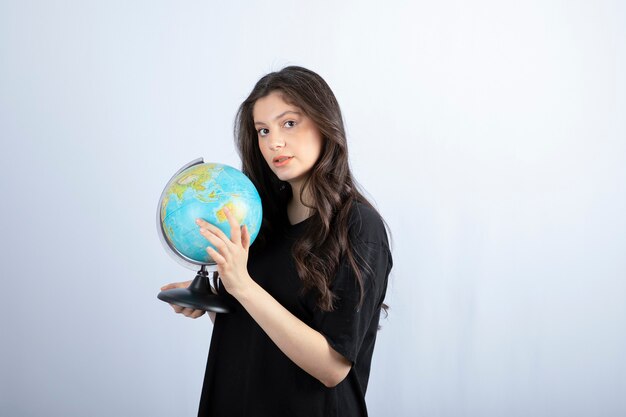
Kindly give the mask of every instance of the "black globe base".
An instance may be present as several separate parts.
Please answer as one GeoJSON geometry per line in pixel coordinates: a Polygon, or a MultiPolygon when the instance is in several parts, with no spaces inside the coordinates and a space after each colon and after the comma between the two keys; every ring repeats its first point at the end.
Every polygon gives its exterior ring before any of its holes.
{"type": "Polygon", "coordinates": [[[161,291],[157,297],[162,301],[184,307],[198,309],[220,313],[226,313],[230,312],[230,307],[227,301],[222,297],[212,293],[207,272],[205,266],[203,265],[188,288],[178,288],[161,291]]]}

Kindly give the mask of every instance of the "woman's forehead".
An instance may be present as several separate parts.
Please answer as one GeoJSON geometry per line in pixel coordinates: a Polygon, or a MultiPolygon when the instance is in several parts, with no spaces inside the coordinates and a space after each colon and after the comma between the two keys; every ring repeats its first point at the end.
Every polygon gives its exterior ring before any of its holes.
{"type": "Polygon", "coordinates": [[[275,91],[265,96],[260,98],[254,103],[252,111],[253,118],[255,122],[266,122],[271,121],[282,116],[283,114],[292,112],[302,114],[302,110],[297,106],[291,103],[290,100],[285,100],[285,97],[283,93],[279,91],[275,91]]]}

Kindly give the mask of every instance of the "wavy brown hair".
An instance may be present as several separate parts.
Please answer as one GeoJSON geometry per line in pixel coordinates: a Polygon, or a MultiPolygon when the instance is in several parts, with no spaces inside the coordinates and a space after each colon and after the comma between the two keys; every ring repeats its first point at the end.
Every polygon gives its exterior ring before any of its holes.
{"type": "MultiPolygon", "coordinates": [[[[333,311],[335,296],[329,288],[342,260],[345,255],[355,274],[360,290],[360,306],[363,301],[364,288],[362,267],[366,270],[371,270],[355,252],[349,238],[348,225],[351,208],[356,201],[376,210],[357,188],[349,167],[346,135],[339,105],[330,87],[317,73],[298,66],[288,66],[279,71],[267,74],[258,81],[249,95],[239,108],[236,116],[234,129],[236,146],[242,161],[242,170],[256,186],[263,204],[263,223],[255,244],[262,246],[272,239],[275,231],[284,229],[288,224],[286,207],[292,196],[292,190],[288,183],[280,180],[272,171],[261,154],[253,118],[253,108],[256,101],[275,91],[281,91],[284,100],[302,110],[316,125],[323,137],[323,147],[319,158],[311,170],[301,189],[301,200],[306,188],[310,193],[313,214],[302,236],[295,242],[292,250],[298,275],[302,281],[304,291],[313,290],[318,293],[317,306],[323,311],[333,311]]],[[[387,312],[387,306],[383,304],[383,309],[387,312]]]]}

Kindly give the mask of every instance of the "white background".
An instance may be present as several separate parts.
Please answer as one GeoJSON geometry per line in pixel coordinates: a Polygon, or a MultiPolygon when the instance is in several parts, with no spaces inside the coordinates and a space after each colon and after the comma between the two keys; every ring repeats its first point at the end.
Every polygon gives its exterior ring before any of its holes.
{"type": "Polygon", "coordinates": [[[160,246],[155,227],[156,205],[164,184],[180,166],[198,157],[240,167],[231,136],[235,110],[261,76],[290,64],[306,66],[324,77],[336,94],[345,115],[353,172],[392,228],[394,264],[388,295],[390,314],[378,336],[367,399],[371,416],[621,416],[626,414],[626,220],[626,81],[626,7],[619,1],[540,1],[294,2],[124,1],[0,1],[0,171],[1,295],[0,415],[7,416],[196,416],[211,330],[209,317],[192,320],[176,314],[155,297],[163,283],[192,279],[194,274],[175,263],[160,246]]]}

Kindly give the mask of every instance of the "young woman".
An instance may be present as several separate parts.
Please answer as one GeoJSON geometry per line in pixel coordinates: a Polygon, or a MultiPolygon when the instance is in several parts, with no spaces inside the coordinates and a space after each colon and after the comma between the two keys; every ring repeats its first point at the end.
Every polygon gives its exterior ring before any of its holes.
{"type": "MultiPolygon", "coordinates": [[[[203,236],[218,249],[206,249],[216,262],[221,282],[217,291],[231,301],[235,310],[228,314],[209,313],[214,325],[198,416],[367,416],[365,396],[381,309],[387,309],[384,300],[392,260],[384,220],[357,189],[349,167],[346,138],[340,108],[329,86],[319,75],[302,67],[290,66],[262,77],[239,109],[235,125],[236,144],[243,163],[242,170],[257,187],[263,203],[264,219],[258,238],[251,247],[249,232],[228,214],[231,230],[230,239],[216,227],[200,219],[197,223],[203,236]]],[[[200,317],[205,312],[172,305],[176,312],[192,318],[200,317]]],[[[190,285],[184,282],[166,285],[163,289],[190,285]]]]}

